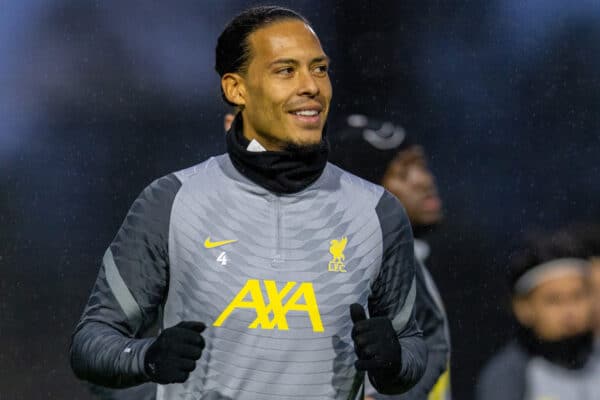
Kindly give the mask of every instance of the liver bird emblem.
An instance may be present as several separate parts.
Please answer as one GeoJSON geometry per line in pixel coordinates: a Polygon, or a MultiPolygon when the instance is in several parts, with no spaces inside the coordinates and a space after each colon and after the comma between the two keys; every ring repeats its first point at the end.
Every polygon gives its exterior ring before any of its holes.
{"type": "Polygon", "coordinates": [[[329,271],[333,271],[346,272],[344,263],[345,257],[343,253],[347,243],[347,237],[345,236],[338,240],[336,239],[331,240],[330,243],[331,245],[329,251],[334,258],[329,262],[328,269],[329,271]]]}

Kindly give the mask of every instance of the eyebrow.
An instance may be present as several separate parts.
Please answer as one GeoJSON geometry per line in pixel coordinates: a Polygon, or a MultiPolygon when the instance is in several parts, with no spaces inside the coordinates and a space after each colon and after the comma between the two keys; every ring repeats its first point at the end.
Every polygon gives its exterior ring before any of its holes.
{"type": "MultiPolygon", "coordinates": [[[[270,67],[277,64],[285,64],[298,65],[299,63],[296,59],[286,58],[281,58],[283,59],[278,59],[270,63],[269,66],[270,67]]],[[[324,55],[324,56],[317,57],[312,59],[310,63],[311,64],[326,61],[324,62],[330,63],[330,59],[329,57],[324,55]]]]}

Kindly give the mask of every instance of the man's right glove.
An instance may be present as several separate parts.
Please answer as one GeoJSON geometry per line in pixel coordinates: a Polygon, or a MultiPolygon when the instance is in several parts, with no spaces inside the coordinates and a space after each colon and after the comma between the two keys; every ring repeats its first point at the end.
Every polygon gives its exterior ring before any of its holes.
{"type": "Polygon", "coordinates": [[[205,324],[201,322],[184,321],[172,327],[165,329],[148,349],[145,356],[144,363],[145,371],[152,381],[161,384],[178,383],[185,382],[196,366],[196,362],[201,356],[205,343],[201,333],[206,328],[205,324]]]}
{"type": "Polygon", "coordinates": [[[376,317],[367,319],[364,308],[359,303],[355,303],[350,306],[351,318],[354,324],[351,335],[354,342],[356,352],[358,359],[355,364],[356,369],[360,371],[367,371],[372,378],[371,382],[380,393],[387,393],[386,387],[394,382],[397,378],[402,366],[402,356],[401,347],[390,319],[383,317],[376,317]]]}

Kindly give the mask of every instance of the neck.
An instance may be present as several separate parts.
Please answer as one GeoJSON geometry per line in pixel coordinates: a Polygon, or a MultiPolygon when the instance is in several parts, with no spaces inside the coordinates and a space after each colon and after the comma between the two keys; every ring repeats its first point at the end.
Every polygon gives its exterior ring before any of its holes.
{"type": "Polygon", "coordinates": [[[552,363],[568,369],[579,369],[584,367],[593,350],[593,334],[590,332],[586,332],[556,341],[549,341],[541,339],[534,334],[531,330],[520,325],[517,335],[519,341],[527,350],[531,354],[537,356],[541,356],[552,363]]]}
{"type": "Polygon", "coordinates": [[[438,228],[440,224],[438,223],[433,223],[435,224],[425,225],[416,225],[416,224],[412,226],[414,238],[420,238],[422,239],[432,233],[438,228]]]}
{"type": "Polygon", "coordinates": [[[329,148],[324,132],[323,138],[318,145],[303,146],[289,145],[278,151],[269,149],[263,139],[247,136],[243,126],[243,120],[239,113],[235,119],[231,128],[226,137],[229,156],[235,168],[243,175],[252,181],[272,192],[285,194],[296,193],[306,188],[317,180],[321,175],[326,165],[329,148]],[[258,152],[247,151],[251,139],[257,140],[268,151],[258,152]]]}

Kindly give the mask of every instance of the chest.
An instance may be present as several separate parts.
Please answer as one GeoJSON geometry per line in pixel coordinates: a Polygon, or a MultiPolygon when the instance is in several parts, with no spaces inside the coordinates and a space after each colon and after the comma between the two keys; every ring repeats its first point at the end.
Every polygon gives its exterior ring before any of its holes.
{"type": "Polygon", "coordinates": [[[319,194],[299,199],[294,197],[239,195],[233,199],[217,191],[212,194],[200,197],[189,196],[180,198],[172,211],[169,243],[170,269],[170,305],[175,304],[180,318],[196,318],[212,322],[213,328],[227,327],[239,330],[267,330],[283,332],[288,335],[335,332],[340,321],[347,324],[347,305],[358,301],[366,305],[371,285],[379,269],[381,258],[381,235],[379,226],[369,213],[354,208],[345,201],[319,194]]]}
{"type": "Polygon", "coordinates": [[[553,365],[541,358],[535,358],[530,361],[526,371],[527,391],[525,398],[529,400],[590,400],[598,398],[598,393],[600,393],[600,383],[597,378],[599,371],[600,373],[599,365],[589,365],[581,370],[574,371],[561,368],[553,365]]]}

